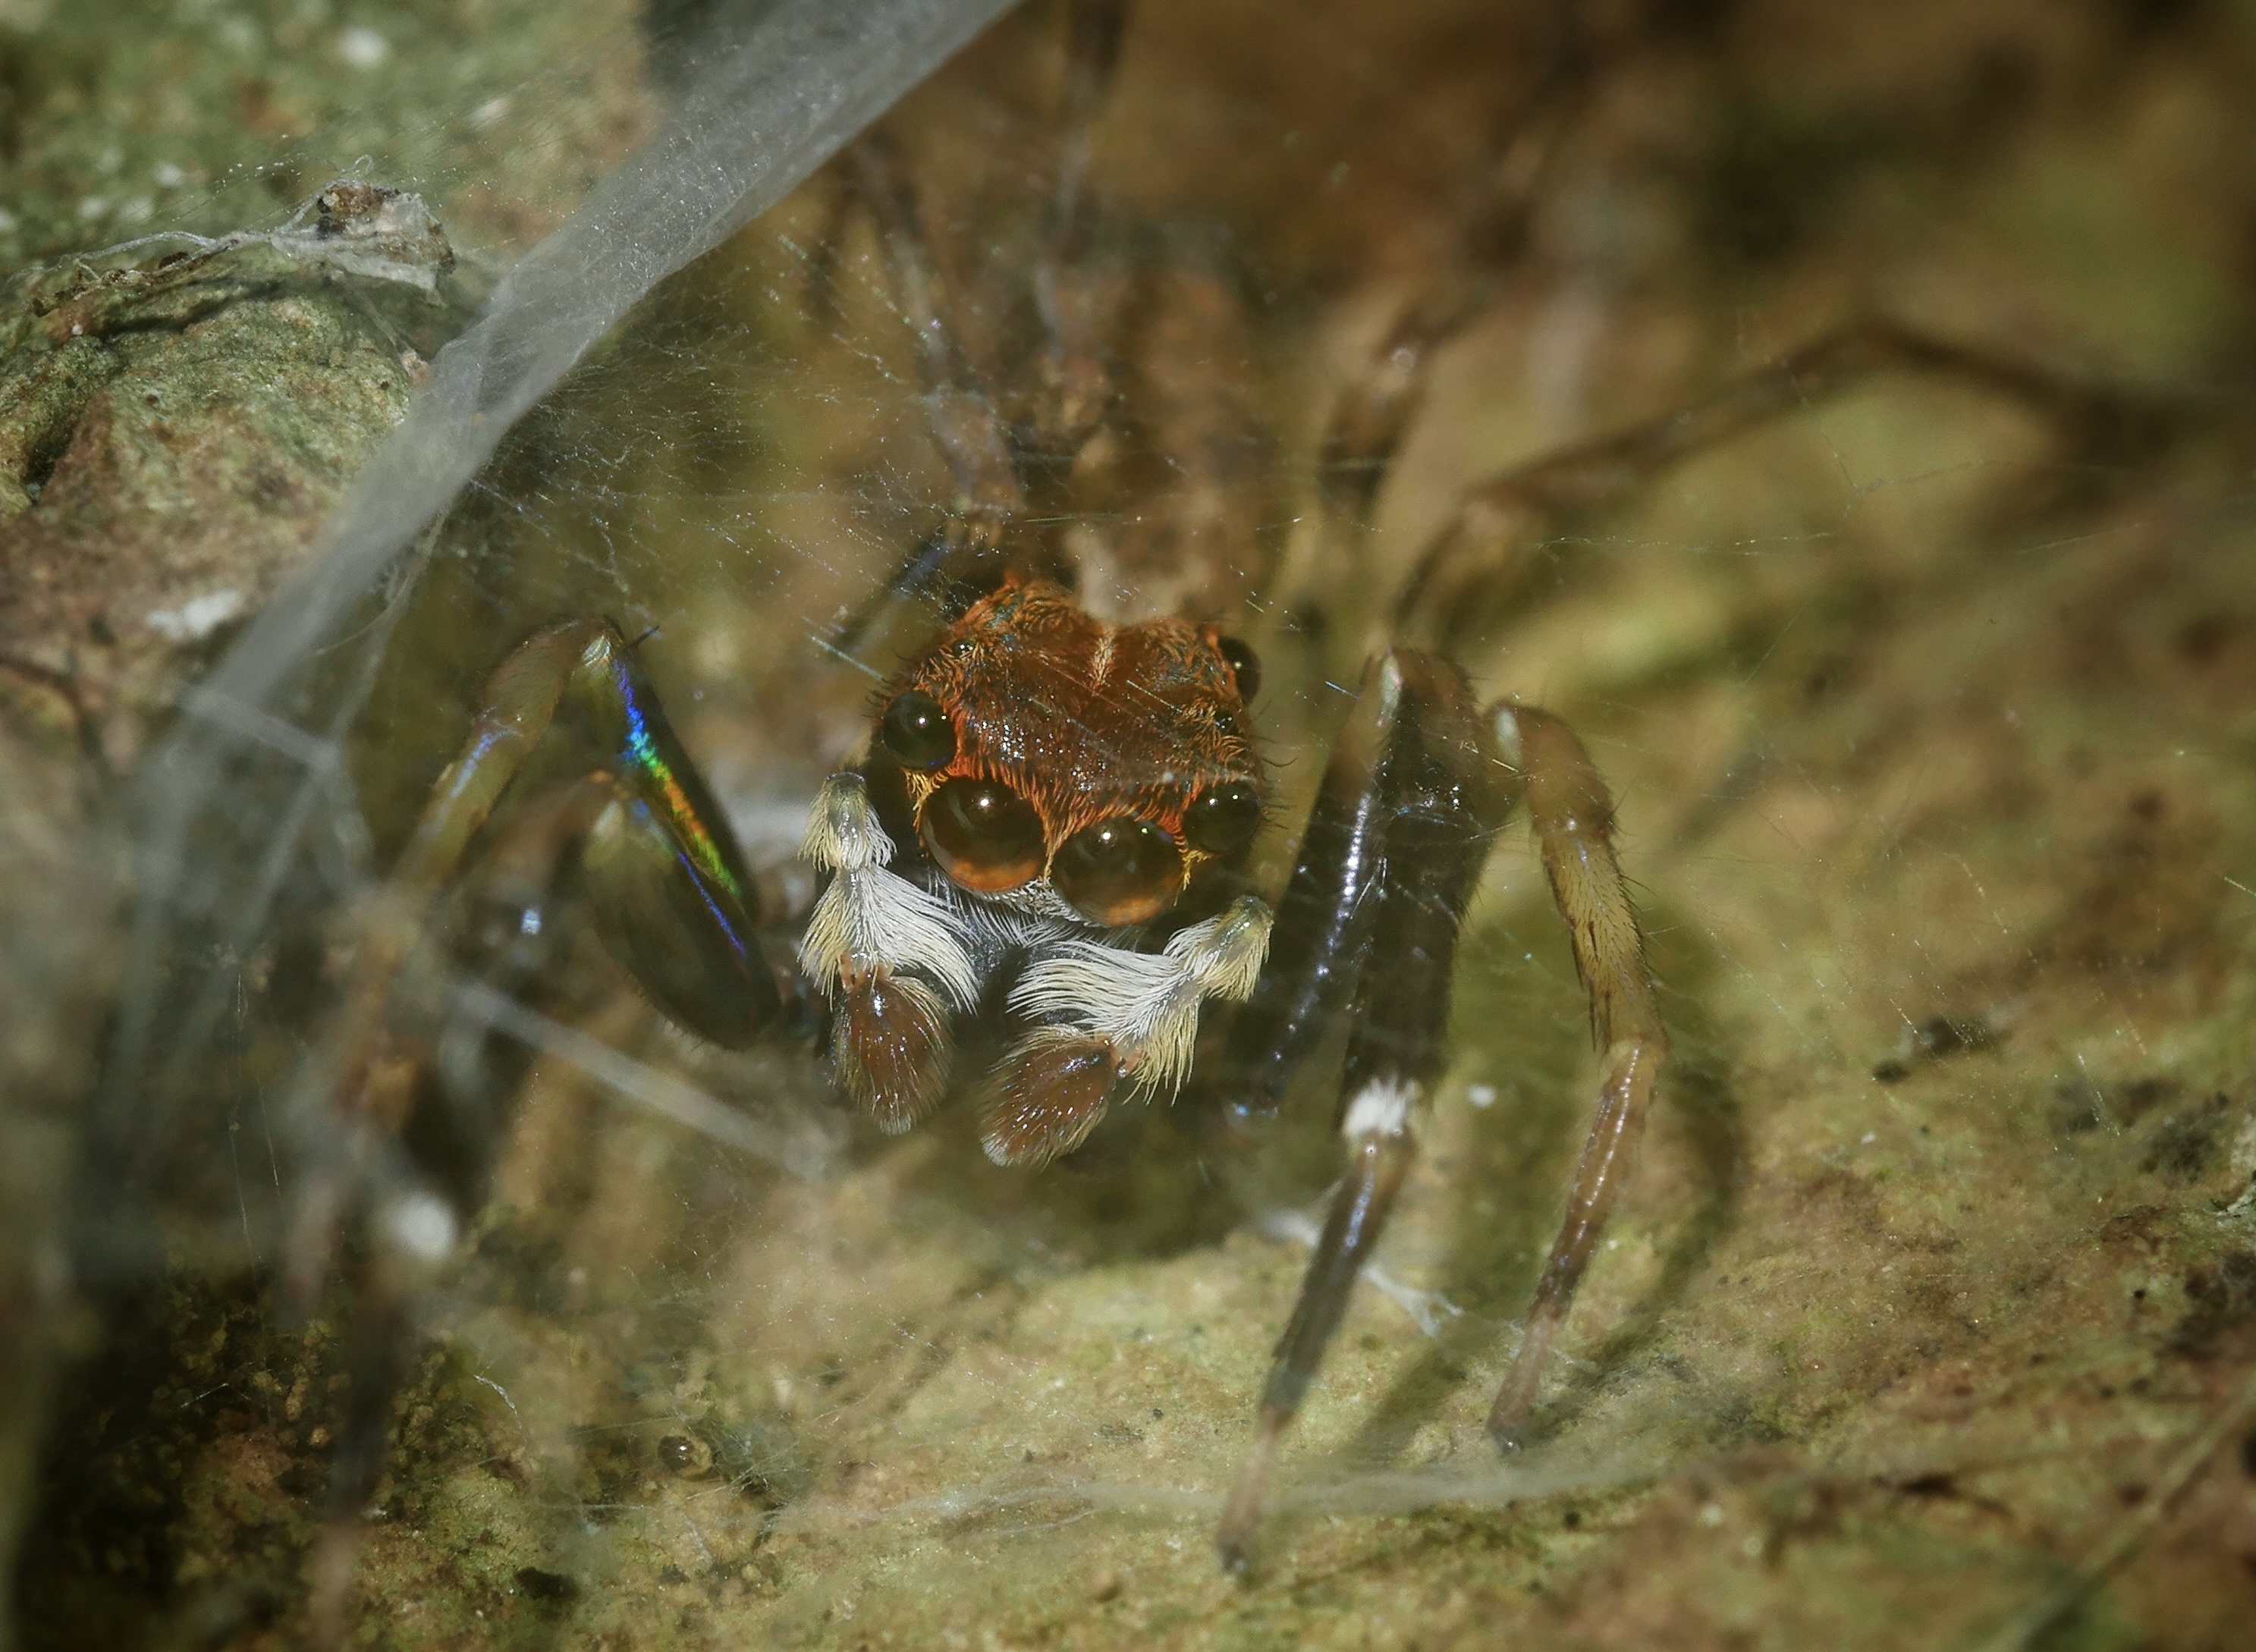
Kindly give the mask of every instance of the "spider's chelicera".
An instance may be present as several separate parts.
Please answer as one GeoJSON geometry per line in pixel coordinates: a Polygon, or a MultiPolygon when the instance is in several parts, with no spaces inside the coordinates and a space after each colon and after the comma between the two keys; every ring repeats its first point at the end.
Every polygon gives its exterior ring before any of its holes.
{"type": "MultiPolygon", "coordinates": [[[[1594,1121],[1491,1426],[1501,1445],[1516,1445],[1552,1346],[1621,1184],[1667,1051],[1635,917],[1613,854],[1608,792],[1576,737],[1555,716],[1509,701],[1483,708],[1460,671],[1433,651],[1394,645],[1371,663],[1274,906],[1248,889],[1242,868],[1268,811],[1250,713],[1259,671],[1253,650],[1212,623],[1168,611],[1202,588],[1215,555],[1133,581],[1084,571],[1078,587],[1010,569],[1004,525],[1026,516],[1033,454],[1069,460],[1102,448],[1118,404],[1099,305],[1075,276],[1086,241],[1085,127],[1117,46],[1121,6],[1080,4],[1058,193],[1036,278],[1047,397],[1028,430],[1008,428],[957,350],[910,193],[881,141],[859,145],[846,176],[878,227],[894,298],[919,348],[934,439],[957,484],[946,556],[955,588],[984,588],[878,694],[864,746],[815,798],[802,851],[823,878],[790,970],[765,949],[746,860],[618,630],[592,620],[556,623],[519,646],[489,682],[467,747],[443,777],[365,930],[325,1069],[370,1118],[388,994],[442,893],[476,854],[538,888],[577,845],[590,908],[608,949],[664,1014],[698,1036],[735,1049],[776,1034],[797,994],[824,1004],[835,1083],[886,1132],[907,1131],[959,1084],[981,1094],[983,1143],[997,1163],[1035,1167],[1081,1143],[1115,1101],[1171,1098],[1189,1078],[1209,1003],[1230,1009],[1196,1077],[1224,1100],[1271,1111],[1343,1019],[1348,1031],[1337,1112],[1346,1165],[1260,1401],[1255,1438],[1216,1537],[1226,1566],[1245,1564],[1278,1442],[1297,1410],[1401,1185],[1441,1074],[1458,927],[1492,841],[1514,807],[1526,810],[1586,987],[1604,1072],[1594,1121]],[[573,778],[530,798],[511,791],[537,746],[571,741],[573,778]],[[991,1074],[956,1072],[957,1037],[977,1020],[1000,1047],[991,1074]]],[[[366,1502],[371,1456],[337,1482],[340,1510],[366,1502]]]]}

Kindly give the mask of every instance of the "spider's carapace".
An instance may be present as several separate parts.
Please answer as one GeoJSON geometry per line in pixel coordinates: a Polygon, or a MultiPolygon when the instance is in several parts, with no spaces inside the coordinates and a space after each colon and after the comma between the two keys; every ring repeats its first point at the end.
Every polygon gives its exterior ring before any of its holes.
{"type": "Polygon", "coordinates": [[[1212,627],[1174,617],[1115,627],[1090,616],[1061,585],[1013,576],[970,609],[883,691],[867,770],[878,817],[898,838],[915,837],[954,884],[972,894],[1008,895],[1044,881],[1068,909],[1098,927],[1130,927],[1160,917],[1204,867],[1240,855],[1262,822],[1262,772],[1245,717],[1254,673],[1251,651],[1212,627]]]}

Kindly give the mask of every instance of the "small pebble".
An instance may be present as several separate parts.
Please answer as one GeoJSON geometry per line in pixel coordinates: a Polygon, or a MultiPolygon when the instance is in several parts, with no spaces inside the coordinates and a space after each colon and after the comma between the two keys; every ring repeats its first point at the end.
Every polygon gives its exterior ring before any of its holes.
{"type": "Polygon", "coordinates": [[[1095,1601],[1102,1603],[1116,1599],[1123,1592],[1124,1578],[1117,1569],[1106,1568],[1096,1574],[1090,1587],[1090,1598],[1095,1601]]]}

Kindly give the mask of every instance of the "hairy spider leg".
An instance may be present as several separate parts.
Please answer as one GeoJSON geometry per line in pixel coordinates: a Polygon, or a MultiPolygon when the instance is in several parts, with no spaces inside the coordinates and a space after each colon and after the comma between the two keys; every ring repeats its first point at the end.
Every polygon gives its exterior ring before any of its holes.
{"type": "MultiPolygon", "coordinates": [[[[550,626],[519,645],[488,680],[462,749],[440,777],[391,875],[367,909],[338,1027],[313,1070],[322,1092],[350,1111],[336,1151],[309,1174],[293,1220],[286,1293],[310,1307],[349,1207],[367,1191],[434,1076],[399,1057],[388,1027],[393,992],[404,972],[444,980],[453,972],[434,952],[431,913],[459,880],[494,814],[546,742],[560,742],[587,770],[520,805],[484,856],[494,895],[535,912],[572,842],[583,840],[582,862],[599,931],[616,960],[670,1017],[703,1037],[734,1046],[749,1043],[778,1017],[782,1000],[748,917],[751,886],[742,853],[620,632],[606,622],[570,622],[550,626]]],[[[435,1256],[445,1249],[411,1198],[371,1215],[376,1241],[349,1269],[356,1306],[347,1360],[348,1388],[328,1488],[328,1511],[314,1558],[310,1608],[315,1645],[336,1645],[365,1508],[387,1457],[391,1401],[404,1376],[412,1304],[435,1256]]]]}
{"type": "Polygon", "coordinates": [[[1518,1349],[1491,1409],[1487,1426],[1500,1449],[1517,1450],[1555,1338],[1627,1176],[1668,1049],[1639,925],[1612,844],[1613,807],[1605,784],[1579,740],[1561,719],[1538,709],[1506,703],[1492,712],[1497,742],[1522,780],[1526,806],[1554,899],[1569,931],[1578,975],[1589,996],[1593,1040],[1604,1062],[1594,1115],[1569,1192],[1564,1218],[1540,1277],[1518,1349]]]}
{"type": "MultiPolygon", "coordinates": [[[[1255,1437],[1216,1537],[1225,1570],[1244,1571],[1280,1439],[1297,1412],[1414,1156],[1414,1132],[1446,1062],[1446,1023],[1457,937],[1466,906],[1515,791],[1460,672],[1435,657],[1399,650],[1381,657],[1366,680],[1369,721],[1358,717],[1352,756],[1334,767],[1326,786],[1362,777],[1364,793],[1349,805],[1336,797],[1325,805],[1333,820],[1355,823],[1301,859],[1311,885],[1333,870],[1357,890],[1350,899],[1287,899],[1286,921],[1307,923],[1314,932],[1294,937],[1289,960],[1299,980],[1279,1001],[1333,1002],[1351,991],[1350,1037],[1341,1083],[1339,1122],[1349,1159],[1271,1368],[1258,1409],[1255,1437]]],[[[1261,1076],[1279,1086],[1290,1076],[1270,1062],[1261,1076]]],[[[1307,1022],[1285,1025],[1309,1043],[1307,1022]]]]}
{"type": "Polygon", "coordinates": [[[2140,424],[2153,429],[2175,416],[2165,405],[2097,389],[2032,362],[1965,346],[1882,316],[1865,316],[1827,333],[1683,408],[1557,450],[1483,479],[1467,487],[1399,587],[1386,634],[1446,650],[1456,637],[1529,595],[1540,549],[1568,520],[1618,504],[1667,467],[1773,420],[1803,411],[1885,371],[1941,375],[2022,403],[2077,436],[2140,424]]]}
{"type": "MultiPolygon", "coordinates": [[[[1005,531],[1028,511],[1028,483],[1019,461],[1020,446],[1061,460],[1064,470],[1102,422],[1115,397],[1112,368],[1103,335],[1105,317],[1080,262],[1089,238],[1089,203],[1085,184],[1090,152],[1089,129],[1109,91],[1129,10],[1126,0],[1075,0],[1068,22],[1058,172],[1033,286],[1046,343],[1040,362],[1046,388],[1032,429],[1015,439],[992,394],[972,369],[948,320],[949,298],[897,146],[880,130],[867,134],[851,148],[821,235],[815,283],[829,309],[847,219],[857,207],[867,211],[876,228],[895,306],[915,341],[929,427],[956,493],[943,530],[917,548],[842,628],[839,646],[852,650],[896,601],[921,596],[934,587],[983,595],[1003,572],[998,553],[1005,531]]],[[[1018,560],[1041,573],[1070,581],[1070,571],[1052,554],[1026,556],[1018,560]]],[[[1044,499],[1045,515],[1061,502],[1044,499]]]]}
{"type": "Polygon", "coordinates": [[[880,130],[864,137],[848,152],[854,188],[876,223],[896,303],[917,348],[928,424],[955,489],[948,531],[962,559],[975,562],[995,554],[1006,525],[1025,510],[1024,489],[1012,459],[1007,431],[991,396],[974,375],[945,316],[949,306],[944,284],[931,255],[915,193],[904,175],[894,144],[880,130]]]}
{"type": "Polygon", "coordinates": [[[802,937],[798,954],[800,969],[833,1005],[832,1056],[837,1079],[847,1093],[888,1134],[904,1134],[938,1103],[946,1092],[954,1058],[949,1013],[969,1011],[979,997],[979,974],[942,899],[891,869],[896,847],[877,815],[862,775],[848,772],[830,776],[815,799],[800,855],[828,876],[802,937]]]}
{"type": "MultiPolygon", "coordinates": [[[[1532,99],[1512,109],[1498,160],[1487,172],[1458,228],[1456,255],[1445,262],[1442,273],[1410,300],[1343,387],[1321,441],[1317,479],[1329,509],[1353,522],[1369,524],[1376,497],[1421,404],[1436,358],[1444,347],[1497,302],[1511,264],[1525,251],[1535,209],[1572,124],[1585,106],[1595,60],[1569,39],[1555,41],[1549,73],[1538,74],[1532,99]]],[[[1574,33],[1574,21],[1562,18],[1562,32],[1574,33]]]]}
{"type": "Polygon", "coordinates": [[[1595,1115],[1517,1353],[1491,1409],[1490,1429],[1501,1447],[1516,1447],[1559,1329],[1627,1174],[1667,1050],[1640,935],[1611,845],[1612,805],[1592,763],[1568,727],[1551,714],[1507,702],[1477,714],[1462,675],[1434,656],[1398,649],[1378,660],[1325,781],[1279,921],[1276,967],[1262,984],[1226,1047],[1224,1078],[1273,1107],[1334,1009],[1346,1000],[1351,1035],[1342,1078],[1340,1124],[1349,1159],[1268,1376],[1251,1448],[1216,1534],[1224,1568],[1245,1570],[1280,1441],[1300,1406],[1414,1156],[1416,1135],[1446,1061],[1446,1025],[1456,936],[1491,842],[1516,804],[1524,801],[1590,1005],[1593,1033],[1605,1061],[1595,1115]]]}
{"type": "Polygon", "coordinates": [[[1351,998],[1368,950],[1389,811],[1380,779],[1390,742],[1398,735],[1403,678],[1399,664],[1391,653],[1376,658],[1367,671],[1350,721],[1335,743],[1301,840],[1294,867],[1278,906],[1267,964],[1250,998],[1229,1025],[1214,1076],[1201,1086],[1241,1113],[1274,1115],[1297,1073],[1351,998]]]}
{"type": "Polygon", "coordinates": [[[998,1068],[996,1089],[983,1111],[983,1145],[998,1164],[1039,1165],[1081,1144],[1099,1121],[1114,1093],[1124,1087],[1138,1100],[1173,1096],[1190,1072],[1201,1014],[1208,999],[1240,1002],[1251,992],[1262,969],[1273,921],[1267,904],[1247,894],[1215,916],[1180,929],[1158,953],[1138,952],[1082,938],[1064,938],[1034,959],[1010,995],[1010,1008],[1044,1023],[1012,1048],[998,1068]]]}
{"type": "Polygon", "coordinates": [[[307,1073],[308,1095],[334,1098],[350,1113],[337,1162],[308,1176],[294,1220],[286,1284],[292,1300],[311,1305],[350,1191],[360,1184],[369,1154],[402,1123],[402,1086],[371,1083],[386,1045],[386,1019],[396,982],[428,941],[430,912],[458,877],[489,818],[554,727],[588,754],[592,769],[583,780],[591,887],[599,924],[619,960],[664,1009],[699,1035],[737,1047],[749,1042],[779,1016],[781,997],[751,930],[745,864],[718,808],[667,724],[624,637],[606,622],[567,622],[546,629],[518,647],[489,679],[463,749],[440,777],[392,873],[361,915],[359,941],[336,1027],[307,1073]],[[699,981],[620,917],[632,900],[650,900],[676,951],[713,972],[699,981]]]}

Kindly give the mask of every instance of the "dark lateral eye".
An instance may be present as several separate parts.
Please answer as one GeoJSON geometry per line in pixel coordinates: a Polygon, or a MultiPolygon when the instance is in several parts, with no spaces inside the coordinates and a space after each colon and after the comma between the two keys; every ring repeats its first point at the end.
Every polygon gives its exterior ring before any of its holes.
{"type": "Polygon", "coordinates": [[[1241,703],[1250,706],[1257,694],[1260,682],[1260,669],[1258,657],[1251,648],[1242,640],[1232,636],[1223,636],[1216,645],[1232,671],[1241,703]]]}
{"type": "Polygon", "coordinates": [[[1193,847],[1212,854],[1223,855],[1235,852],[1249,842],[1262,822],[1263,810],[1259,796],[1251,783],[1233,780],[1202,791],[1185,812],[1184,832],[1193,847]]]}
{"type": "Polygon", "coordinates": [[[977,892],[999,893],[1020,888],[1041,873],[1045,842],[1041,821],[1032,805],[1006,786],[992,781],[960,777],[944,783],[926,800],[920,813],[920,835],[943,871],[960,886],[977,892]]]}
{"type": "Polygon", "coordinates": [[[956,755],[957,735],[943,707],[933,696],[920,690],[909,690],[898,696],[885,710],[880,724],[880,738],[886,749],[906,768],[928,772],[944,766],[956,755]]]}
{"type": "Polygon", "coordinates": [[[1051,865],[1051,881],[1061,896],[1084,916],[1099,924],[1117,927],[1144,922],[1167,910],[1181,891],[1184,873],[1181,854],[1171,838],[1157,826],[1127,817],[1115,817],[1084,828],[1061,845],[1051,865]]]}

